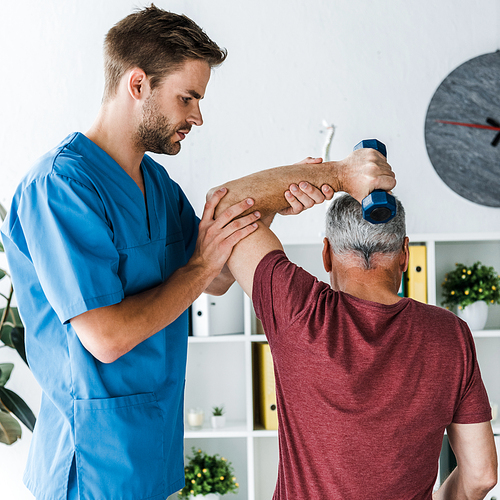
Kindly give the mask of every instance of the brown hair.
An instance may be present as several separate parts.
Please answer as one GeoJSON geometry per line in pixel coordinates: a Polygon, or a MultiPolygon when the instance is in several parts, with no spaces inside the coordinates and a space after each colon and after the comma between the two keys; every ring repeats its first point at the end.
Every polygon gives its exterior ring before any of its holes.
{"type": "Polygon", "coordinates": [[[226,59],[227,52],[210,39],[202,29],[187,16],[175,14],[158,8],[153,3],[151,6],[131,14],[120,21],[107,32],[104,44],[105,82],[104,101],[113,97],[116,93],[120,79],[127,70],[133,67],[140,67],[149,78],[152,89],[158,86],[164,77],[180,68],[186,60],[193,59],[204,60],[212,67],[219,65],[226,59]]]}

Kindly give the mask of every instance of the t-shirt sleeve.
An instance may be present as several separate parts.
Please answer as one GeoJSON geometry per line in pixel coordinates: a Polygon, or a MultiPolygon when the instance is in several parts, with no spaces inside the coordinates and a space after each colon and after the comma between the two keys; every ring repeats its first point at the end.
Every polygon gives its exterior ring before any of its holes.
{"type": "Polygon", "coordinates": [[[264,257],[257,267],[254,276],[252,295],[253,303],[256,315],[262,322],[268,340],[271,345],[275,337],[289,326],[301,315],[312,309],[312,303],[315,303],[319,294],[330,289],[328,285],[319,281],[304,269],[289,261],[284,252],[280,250],[275,250],[264,257]]]}
{"type": "Polygon", "coordinates": [[[122,284],[118,276],[119,255],[113,243],[113,233],[107,222],[102,202],[97,193],[88,187],[72,179],[55,174],[51,174],[28,185],[23,192],[17,210],[17,221],[11,231],[20,233],[12,239],[23,243],[27,248],[19,248],[32,262],[44,293],[61,322],[65,323],[75,316],[92,309],[110,305],[120,302],[124,296],[122,284]]]}
{"type": "Polygon", "coordinates": [[[458,404],[453,417],[453,423],[468,424],[490,421],[492,417],[488,396],[481,376],[479,365],[477,359],[473,338],[467,326],[463,326],[466,338],[466,371],[464,379],[463,388],[458,404]]]}

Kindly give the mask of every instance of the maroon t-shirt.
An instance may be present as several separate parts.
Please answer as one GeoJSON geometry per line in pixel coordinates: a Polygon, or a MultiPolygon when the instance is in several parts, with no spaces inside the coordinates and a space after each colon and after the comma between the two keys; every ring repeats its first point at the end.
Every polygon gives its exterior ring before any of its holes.
{"type": "Polygon", "coordinates": [[[279,427],[279,468],[274,500],[430,500],[437,476],[439,455],[445,428],[451,423],[477,423],[491,420],[491,411],[477,362],[472,336],[466,324],[449,311],[405,298],[390,306],[363,300],[341,292],[337,292],[288,260],[282,251],[273,251],[260,262],[254,277],[253,300],[257,317],[262,321],[274,359],[279,427]]]}

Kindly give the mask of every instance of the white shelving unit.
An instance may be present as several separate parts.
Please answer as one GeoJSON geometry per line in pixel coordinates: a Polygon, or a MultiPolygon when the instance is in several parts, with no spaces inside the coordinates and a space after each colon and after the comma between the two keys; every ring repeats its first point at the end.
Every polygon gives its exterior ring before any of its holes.
{"type": "MultiPolygon", "coordinates": [[[[240,488],[236,495],[230,494],[226,498],[250,500],[269,500],[274,490],[277,473],[278,453],[277,431],[257,429],[254,420],[253,387],[253,343],[266,341],[265,335],[258,333],[251,301],[240,292],[245,305],[241,333],[227,335],[189,338],[189,343],[186,394],[186,408],[199,407],[205,411],[205,424],[201,430],[190,430],[186,421],[185,445],[186,453],[190,455],[191,447],[200,448],[209,453],[218,453],[232,462],[240,488]],[[227,422],[225,428],[213,430],[210,426],[210,411],[212,406],[225,405],[227,422]]],[[[441,283],[446,272],[452,270],[457,261],[469,265],[478,260],[500,272],[500,233],[484,234],[418,234],[410,236],[410,243],[427,245],[427,271],[428,303],[438,305],[441,301],[441,283]]],[[[500,404],[500,306],[491,306],[486,330],[474,332],[479,362],[486,387],[492,403],[500,404]]],[[[321,258],[322,242],[314,243],[286,245],[285,249],[290,259],[324,281],[328,281],[328,276],[322,267],[321,258]]],[[[500,434],[500,418],[494,426],[495,432],[500,434]]]]}

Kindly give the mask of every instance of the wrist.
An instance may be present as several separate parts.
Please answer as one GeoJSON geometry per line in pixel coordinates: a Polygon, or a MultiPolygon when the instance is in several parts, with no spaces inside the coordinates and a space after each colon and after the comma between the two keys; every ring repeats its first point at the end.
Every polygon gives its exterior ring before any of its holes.
{"type": "Polygon", "coordinates": [[[343,180],[343,175],[346,165],[346,160],[341,160],[339,161],[331,161],[323,163],[325,170],[325,178],[328,180],[325,182],[321,183],[330,185],[335,192],[346,191],[343,180]]]}

